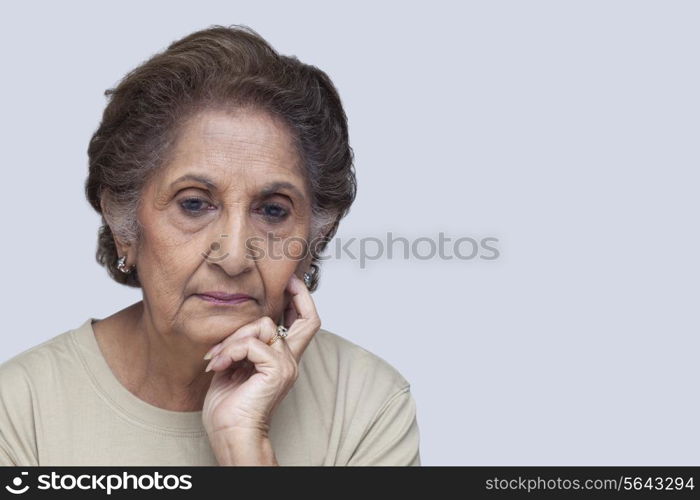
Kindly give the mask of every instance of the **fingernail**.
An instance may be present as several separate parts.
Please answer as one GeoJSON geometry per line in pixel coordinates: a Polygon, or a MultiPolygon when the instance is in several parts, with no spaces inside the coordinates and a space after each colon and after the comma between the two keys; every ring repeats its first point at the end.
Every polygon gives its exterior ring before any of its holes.
{"type": "Polygon", "coordinates": [[[205,371],[205,373],[211,370],[218,358],[216,357],[214,357],[209,363],[206,368],[205,371]]]}
{"type": "Polygon", "coordinates": [[[203,359],[205,360],[209,360],[210,359],[218,353],[222,346],[222,343],[219,343],[211,348],[205,355],[203,359]]]}

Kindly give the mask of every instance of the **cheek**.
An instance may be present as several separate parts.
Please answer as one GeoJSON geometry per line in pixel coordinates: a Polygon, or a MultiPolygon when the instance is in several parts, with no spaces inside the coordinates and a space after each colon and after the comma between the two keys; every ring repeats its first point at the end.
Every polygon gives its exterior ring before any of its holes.
{"type": "Polygon", "coordinates": [[[167,225],[149,225],[144,227],[141,246],[139,248],[139,259],[142,263],[144,273],[142,282],[144,289],[152,291],[151,298],[160,302],[173,300],[174,297],[180,297],[189,278],[202,260],[197,238],[182,238],[180,232],[169,229],[167,225]]]}
{"type": "Polygon", "coordinates": [[[308,244],[303,238],[299,237],[290,238],[286,243],[283,249],[285,256],[290,259],[296,262],[303,260],[306,254],[308,248],[308,244]]]}
{"type": "Polygon", "coordinates": [[[298,264],[297,260],[287,258],[277,259],[266,258],[258,260],[257,267],[264,285],[265,293],[265,298],[269,308],[276,308],[280,307],[284,298],[285,288],[290,276],[295,270],[298,264]]]}
{"type": "Polygon", "coordinates": [[[304,259],[308,254],[310,247],[304,231],[305,227],[301,226],[296,228],[290,235],[283,237],[276,235],[265,240],[264,245],[261,245],[261,250],[265,257],[270,256],[273,263],[277,263],[283,265],[290,265],[284,261],[292,261],[292,264],[296,264],[304,259]]]}

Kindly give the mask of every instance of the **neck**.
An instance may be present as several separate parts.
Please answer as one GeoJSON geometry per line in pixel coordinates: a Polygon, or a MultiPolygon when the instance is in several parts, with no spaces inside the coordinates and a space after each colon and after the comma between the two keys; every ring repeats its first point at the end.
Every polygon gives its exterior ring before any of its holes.
{"type": "Polygon", "coordinates": [[[112,332],[112,342],[108,342],[116,353],[110,366],[125,387],[142,400],[157,407],[174,411],[201,411],[214,372],[204,373],[207,362],[202,358],[210,346],[194,343],[184,335],[180,335],[155,322],[147,307],[142,300],[117,313],[123,315],[119,327],[112,332]]]}

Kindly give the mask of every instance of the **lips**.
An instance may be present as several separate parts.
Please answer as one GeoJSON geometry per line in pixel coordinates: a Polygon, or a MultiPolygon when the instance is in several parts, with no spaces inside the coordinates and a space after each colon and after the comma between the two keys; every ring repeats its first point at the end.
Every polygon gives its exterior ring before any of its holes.
{"type": "Polygon", "coordinates": [[[204,301],[214,305],[229,306],[236,306],[240,304],[248,304],[253,298],[245,294],[231,294],[220,292],[207,292],[202,294],[196,294],[195,296],[204,301]]]}
{"type": "Polygon", "coordinates": [[[230,302],[244,300],[248,299],[252,299],[252,297],[246,294],[231,294],[220,292],[214,292],[204,292],[197,295],[199,295],[212,298],[217,300],[230,302]]]}

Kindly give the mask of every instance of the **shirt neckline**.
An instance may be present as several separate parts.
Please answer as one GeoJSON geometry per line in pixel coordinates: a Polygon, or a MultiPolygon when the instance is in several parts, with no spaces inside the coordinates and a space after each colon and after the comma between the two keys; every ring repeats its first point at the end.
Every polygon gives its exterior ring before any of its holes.
{"type": "Polygon", "coordinates": [[[99,319],[90,317],[81,325],[73,331],[72,337],[80,357],[96,389],[111,406],[136,424],[161,432],[183,435],[202,435],[206,433],[202,421],[202,411],[195,411],[181,412],[159,408],[139,398],[122,385],[109,366],[98,344],[92,324],[99,319]]]}

